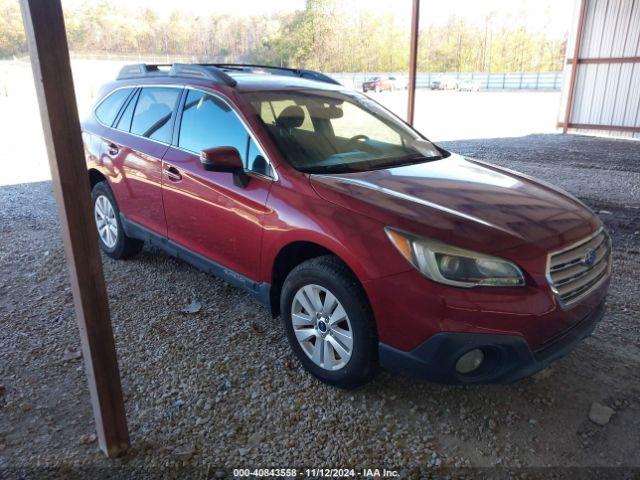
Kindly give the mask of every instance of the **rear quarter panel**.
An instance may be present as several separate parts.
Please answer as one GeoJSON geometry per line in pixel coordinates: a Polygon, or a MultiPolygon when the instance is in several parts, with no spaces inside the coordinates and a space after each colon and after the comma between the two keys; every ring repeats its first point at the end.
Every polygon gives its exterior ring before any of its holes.
{"type": "Polygon", "coordinates": [[[106,128],[97,122],[92,115],[83,121],[81,125],[84,150],[87,169],[95,169],[107,177],[109,173],[108,165],[105,165],[103,155],[106,155],[105,144],[103,140],[103,135],[106,128]]]}

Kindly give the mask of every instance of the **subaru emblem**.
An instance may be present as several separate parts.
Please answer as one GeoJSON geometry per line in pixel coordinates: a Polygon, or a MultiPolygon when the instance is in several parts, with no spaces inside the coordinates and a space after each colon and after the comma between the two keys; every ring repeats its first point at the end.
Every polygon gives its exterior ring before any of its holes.
{"type": "Polygon", "coordinates": [[[596,251],[593,249],[588,249],[585,253],[583,258],[582,261],[583,265],[587,266],[591,266],[595,263],[596,257],[596,251]]]}

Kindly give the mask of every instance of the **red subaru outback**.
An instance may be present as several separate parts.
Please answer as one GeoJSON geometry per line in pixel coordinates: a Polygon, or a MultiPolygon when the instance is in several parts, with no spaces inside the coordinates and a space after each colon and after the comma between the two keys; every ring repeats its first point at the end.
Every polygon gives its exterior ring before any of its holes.
{"type": "Polygon", "coordinates": [[[601,317],[611,271],[610,240],[600,221],[585,205],[560,189],[518,173],[442,150],[365,95],[345,88],[320,72],[241,65],[174,65],[169,68],[155,65],[125,66],[116,81],[105,86],[95,110],[82,126],[100,245],[113,259],[134,256],[146,241],[251,293],[282,318],[291,347],[305,368],[323,381],[343,388],[358,385],[371,378],[379,366],[443,383],[512,382],[537,371],[568,352],[592,331],[601,317]]]}

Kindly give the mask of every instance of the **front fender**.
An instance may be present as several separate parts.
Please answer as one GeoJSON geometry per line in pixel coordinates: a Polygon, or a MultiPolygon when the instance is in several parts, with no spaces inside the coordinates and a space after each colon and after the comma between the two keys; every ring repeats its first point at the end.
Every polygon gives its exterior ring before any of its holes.
{"type": "Polygon", "coordinates": [[[354,273],[363,285],[373,279],[413,269],[400,255],[389,241],[384,231],[384,225],[378,221],[322,199],[313,192],[310,194],[274,185],[269,198],[269,211],[265,218],[261,273],[261,280],[270,283],[274,262],[279,252],[290,243],[302,241],[316,244],[330,251],[340,258],[354,273]]]}

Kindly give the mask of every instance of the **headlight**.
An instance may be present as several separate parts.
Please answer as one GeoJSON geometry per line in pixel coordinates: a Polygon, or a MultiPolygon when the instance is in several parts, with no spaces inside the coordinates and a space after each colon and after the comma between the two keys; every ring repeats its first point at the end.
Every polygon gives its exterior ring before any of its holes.
{"type": "Polygon", "coordinates": [[[461,287],[490,286],[508,287],[513,286],[524,286],[525,282],[523,274],[519,267],[509,261],[481,253],[471,251],[456,247],[428,238],[416,236],[387,227],[385,230],[390,240],[398,250],[415,268],[429,279],[444,284],[461,287]]]}

